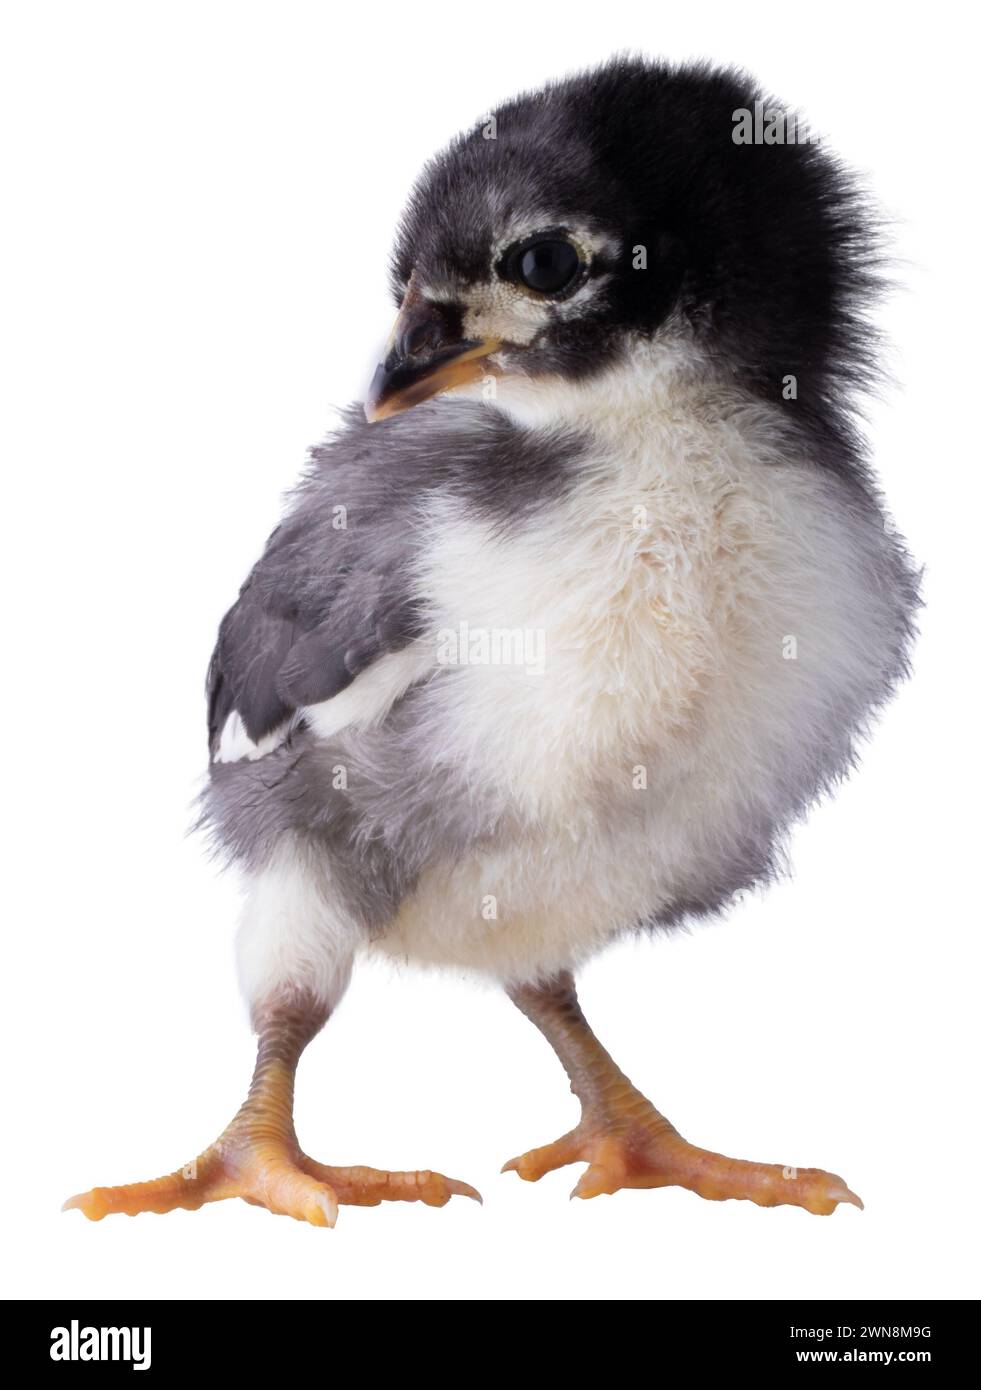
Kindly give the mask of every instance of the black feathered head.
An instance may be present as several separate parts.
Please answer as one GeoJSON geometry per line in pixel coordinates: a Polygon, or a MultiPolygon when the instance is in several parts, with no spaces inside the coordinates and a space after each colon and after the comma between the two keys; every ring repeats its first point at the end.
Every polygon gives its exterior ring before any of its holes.
{"type": "Polygon", "coordinates": [[[877,243],[874,223],[851,176],[749,78],[736,71],[618,59],[607,65],[508,102],[457,139],[425,168],[406,210],[393,257],[393,283],[401,311],[389,352],[372,385],[368,417],[383,416],[489,372],[502,378],[583,380],[607,370],[640,345],[661,341],[712,362],[721,374],[767,399],[779,400],[789,377],[800,382],[811,412],[833,419],[843,388],[866,378],[870,353],[861,311],[875,282],[877,243]]]}

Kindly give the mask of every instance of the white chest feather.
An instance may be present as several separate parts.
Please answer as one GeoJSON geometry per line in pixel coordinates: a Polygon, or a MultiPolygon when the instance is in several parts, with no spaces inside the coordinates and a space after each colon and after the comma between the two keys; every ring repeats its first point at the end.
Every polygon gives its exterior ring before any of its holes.
{"type": "Polygon", "coordinates": [[[804,461],[786,457],[772,418],[761,406],[694,398],[645,402],[632,416],[617,407],[593,420],[594,450],[568,493],[506,533],[445,500],[435,504],[421,587],[431,607],[434,638],[459,668],[428,686],[441,759],[483,789],[493,785],[508,813],[502,832],[464,862],[429,869],[382,944],[391,953],[523,976],[569,966],[614,934],[678,901],[694,898],[732,871],[748,826],[787,821],[801,779],[811,778],[842,714],[867,707],[888,656],[889,598],[870,592],[864,566],[883,536],[849,510],[841,485],[804,461]]]}
{"type": "MultiPolygon", "coordinates": [[[[301,713],[312,732],[328,740],[344,728],[369,732],[410,686],[428,771],[445,769],[447,786],[473,788],[474,830],[466,857],[432,861],[375,945],[395,957],[475,968],[517,980],[574,966],[617,933],[665,914],[718,902],[765,871],[775,839],[849,762],[853,742],[901,666],[906,617],[889,537],[876,505],[829,472],[797,456],[776,415],[765,406],[648,364],[592,388],[510,388],[501,404],[534,428],[576,424],[590,443],[562,490],[540,498],[530,512],[495,524],[463,499],[438,494],[431,504],[416,591],[429,616],[427,631],[411,647],[379,660],[335,699],[301,713]]],[[[286,850],[278,872],[303,883],[306,910],[276,936],[255,912],[244,938],[262,945],[250,979],[293,978],[310,956],[308,916],[330,943],[360,935],[313,873],[286,850]]]]}

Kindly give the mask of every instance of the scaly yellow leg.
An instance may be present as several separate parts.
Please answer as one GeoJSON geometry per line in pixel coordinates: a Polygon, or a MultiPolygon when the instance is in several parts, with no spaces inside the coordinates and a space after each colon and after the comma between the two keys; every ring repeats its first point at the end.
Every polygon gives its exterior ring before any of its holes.
{"type": "Polygon", "coordinates": [[[298,1146],[293,1123],[294,1078],[301,1053],[326,1020],[327,1013],[311,999],[273,1005],[257,1020],[258,1054],[249,1096],[218,1140],[187,1166],[153,1181],[94,1189],[69,1199],[64,1209],[78,1209],[94,1221],[114,1213],[166,1212],[179,1208],[194,1210],[209,1202],[235,1197],[318,1226],[334,1226],[339,1204],[376,1205],[384,1200],[420,1201],[433,1206],[444,1206],[454,1194],[480,1199],[478,1192],[469,1185],[430,1171],[389,1172],[363,1167],[327,1167],[309,1158],[298,1146]]]}
{"type": "Polygon", "coordinates": [[[544,986],[522,985],[509,990],[510,997],[551,1043],[563,1065],[582,1108],[582,1119],[572,1131],[553,1143],[510,1160],[502,1171],[514,1170],[525,1180],[534,1181],[556,1168],[582,1160],[589,1165],[571,1195],[587,1198],[628,1187],[647,1188],[677,1185],[712,1200],[747,1199],[761,1206],[796,1205],[818,1215],[830,1214],[840,1202],[864,1205],[839,1176],[818,1169],[785,1167],[733,1159],[690,1145],[631,1083],[594,1036],[581,1010],[571,975],[563,973],[544,986]]]}

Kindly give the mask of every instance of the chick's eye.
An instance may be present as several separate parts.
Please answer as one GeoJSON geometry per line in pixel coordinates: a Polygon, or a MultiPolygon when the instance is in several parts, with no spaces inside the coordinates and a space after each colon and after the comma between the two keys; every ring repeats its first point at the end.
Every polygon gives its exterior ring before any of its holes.
{"type": "Polygon", "coordinates": [[[544,294],[555,294],[568,287],[580,270],[580,259],[576,248],[568,241],[557,239],[544,239],[523,248],[516,252],[513,263],[513,273],[518,280],[531,290],[544,294]]]}

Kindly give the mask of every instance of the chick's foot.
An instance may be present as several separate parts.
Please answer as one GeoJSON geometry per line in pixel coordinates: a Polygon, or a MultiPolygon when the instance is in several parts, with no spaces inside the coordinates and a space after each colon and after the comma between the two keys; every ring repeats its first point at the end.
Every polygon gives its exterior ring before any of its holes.
{"type": "Polygon", "coordinates": [[[571,976],[564,972],[548,983],[516,986],[509,991],[511,998],[551,1043],[563,1065],[583,1109],[580,1124],[551,1145],[529,1151],[503,1165],[531,1182],[556,1168],[581,1161],[589,1165],[571,1195],[587,1198],[625,1188],[680,1186],[710,1200],[745,1199],[765,1207],[790,1204],[820,1215],[830,1214],[841,1203],[864,1205],[839,1176],[820,1170],[734,1160],[688,1143],[623,1074],[596,1038],[581,1011],[571,976]]]}
{"type": "Polygon", "coordinates": [[[331,1167],[316,1162],[296,1147],[275,1137],[244,1141],[237,1135],[226,1135],[186,1167],[156,1180],[120,1186],[95,1188],[68,1200],[64,1209],[78,1209],[93,1221],[115,1213],[134,1215],[144,1212],[164,1213],[179,1208],[194,1210],[209,1202],[238,1197],[272,1212],[319,1226],[334,1227],[339,1205],[374,1206],[383,1201],[419,1201],[431,1206],[444,1206],[454,1194],[480,1199],[478,1192],[469,1185],[430,1171],[386,1171],[365,1167],[331,1167]]]}
{"type": "Polygon", "coordinates": [[[195,1210],[207,1203],[238,1196],[269,1211],[321,1226],[334,1226],[339,1205],[376,1205],[385,1200],[418,1202],[441,1207],[455,1194],[481,1199],[469,1185],[430,1171],[389,1172],[365,1167],[327,1167],[308,1157],[298,1146],[293,1123],[294,1076],[301,1052],[325,1020],[325,1011],[314,1003],[291,1001],[270,1009],[258,1024],[259,1048],[249,1096],[220,1138],[189,1165],[154,1181],[94,1189],[69,1199],[63,1209],[78,1209],[94,1221],[110,1214],[164,1213],[179,1208],[195,1210]]]}
{"type": "Polygon", "coordinates": [[[818,1169],[762,1164],[733,1159],[689,1144],[645,1101],[648,1113],[625,1119],[609,1116],[595,1116],[550,1145],[530,1151],[506,1163],[502,1171],[515,1171],[525,1180],[536,1181],[545,1174],[570,1163],[585,1162],[589,1165],[570,1195],[587,1199],[627,1188],[680,1186],[710,1200],[747,1199],[760,1206],[795,1205],[819,1215],[831,1214],[840,1202],[864,1205],[839,1176],[818,1169]]]}

